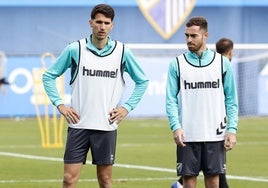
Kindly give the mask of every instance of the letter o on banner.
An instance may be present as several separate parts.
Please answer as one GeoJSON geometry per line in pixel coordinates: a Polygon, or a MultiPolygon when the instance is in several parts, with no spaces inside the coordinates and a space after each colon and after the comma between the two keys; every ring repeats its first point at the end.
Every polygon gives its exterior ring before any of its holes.
{"type": "Polygon", "coordinates": [[[10,73],[9,78],[10,83],[12,83],[11,86],[11,90],[18,94],[23,94],[27,92],[32,88],[33,82],[31,73],[26,69],[22,68],[18,68],[16,69],[10,73]],[[26,79],[26,83],[22,86],[18,86],[17,83],[18,78],[16,77],[20,76],[20,75],[25,77],[26,79]]]}

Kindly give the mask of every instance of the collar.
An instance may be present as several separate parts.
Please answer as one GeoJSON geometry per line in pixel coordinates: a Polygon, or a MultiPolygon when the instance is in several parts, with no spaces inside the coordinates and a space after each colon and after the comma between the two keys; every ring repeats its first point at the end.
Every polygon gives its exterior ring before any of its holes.
{"type": "Polygon", "coordinates": [[[201,57],[199,58],[198,54],[195,52],[189,51],[189,55],[193,58],[197,59],[201,59],[206,58],[209,54],[210,56],[211,50],[207,48],[207,49],[203,51],[201,57]]]}
{"type": "Polygon", "coordinates": [[[114,45],[114,41],[112,40],[111,39],[109,35],[107,41],[107,42],[105,46],[103,47],[105,48],[100,49],[96,48],[96,47],[92,42],[91,37],[92,39],[92,35],[91,35],[87,38],[87,42],[86,46],[89,50],[94,52],[99,55],[101,55],[107,53],[109,50],[110,52],[111,47],[112,49],[114,45]]]}

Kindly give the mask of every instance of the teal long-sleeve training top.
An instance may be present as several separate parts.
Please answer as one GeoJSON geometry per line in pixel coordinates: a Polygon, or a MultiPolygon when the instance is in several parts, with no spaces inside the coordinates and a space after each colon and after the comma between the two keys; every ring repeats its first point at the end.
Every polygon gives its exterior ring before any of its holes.
{"type": "MultiPolygon", "coordinates": [[[[60,76],[69,68],[71,68],[71,77],[70,84],[74,80],[77,74],[78,68],[74,69],[71,67],[78,67],[79,57],[79,46],[78,42],[73,42],[66,47],[62,52],[53,65],[44,73],[42,78],[45,90],[47,94],[53,105],[57,106],[64,103],[61,98],[56,87],[55,79],[60,76]],[[73,66],[74,63],[77,66],[73,66]]],[[[132,52],[131,52],[129,48],[125,47],[123,55],[123,61],[125,64],[124,68],[124,72],[127,72],[132,79],[135,83],[134,90],[129,98],[122,106],[126,108],[128,112],[129,112],[135,108],[141,99],[148,85],[148,79],[138,63],[132,52]]],[[[87,48],[99,56],[104,56],[111,53],[112,50],[114,49],[115,43],[109,36],[108,41],[106,46],[100,50],[93,45],[91,41],[91,37],[87,37],[87,48]]]]}
{"type": "MultiPolygon", "coordinates": [[[[180,91],[179,84],[179,79],[178,79],[180,75],[176,58],[174,58],[170,63],[168,71],[167,83],[166,88],[166,112],[168,117],[170,129],[173,131],[182,127],[181,122],[179,115],[179,111],[181,108],[181,103],[180,99],[178,95],[180,91]]],[[[228,119],[227,126],[227,132],[236,134],[237,130],[238,122],[238,101],[235,80],[230,61],[225,57],[223,57],[223,76],[224,74],[223,83],[225,98],[226,113],[228,119]]],[[[189,51],[185,53],[186,58],[188,62],[195,66],[205,66],[210,63],[213,57],[215,52],[211,50],[207,49],[207,50],[203,52],[200,59],[197,54],[189,51]]]]}

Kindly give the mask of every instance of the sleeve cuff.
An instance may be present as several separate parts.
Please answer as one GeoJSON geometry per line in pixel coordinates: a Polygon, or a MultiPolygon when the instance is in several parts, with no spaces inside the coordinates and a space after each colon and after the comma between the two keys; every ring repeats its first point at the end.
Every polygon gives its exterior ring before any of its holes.
{"type": "Polygon", "coordinates": [[[126,104],[123,104],[125,105],[121,105],[129,112],[132,111],[132,107],[130,105],[126,104]]]}
{"type": "Polygon", "coordinates": [[[57,107],[58,105],[63,104],[62,100],[57,100],[59,101],[56,101],[52,104],[57,107]]]}
{"type": "Polygon", "coordinates": [[[232,128],[228,128],[227,131],[227,133],[231,133],[236,134],[237,130],[238,129],[232,128]]]}

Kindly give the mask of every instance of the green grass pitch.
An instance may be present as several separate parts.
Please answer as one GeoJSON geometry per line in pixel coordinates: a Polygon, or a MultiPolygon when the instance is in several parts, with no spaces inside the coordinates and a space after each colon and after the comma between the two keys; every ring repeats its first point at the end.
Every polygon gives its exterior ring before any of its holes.
{"type": "MultiPolygon", "coordinates": [[[[175,169],[175,145],[173,141],[172,134],[169,129],[167,119],[126,119],[121,124],[118,131],[118,138],[116,158],[116,163],[113,169],[113,188],[166,188],[170,187],[171,183],[177,179],[175,169]]],[[[3,118],[0,121],[0,188],[56,188],[61,187],[63,168],[62,156],[65,148],[42,148],[40,132],[36,118],[7,119],[3,118]]],[[[227,176],[229,184],[231,188],[268,188],[268,117],[255,117],[253,118],[240,118],[239,125],[239,130],[237,134],[237,144],[235,148],[227,154],[227,176]]],[[[90,164],[91,157],[89,152],[88,159],[88,163],[83,167],[78,185],[78,188],[97,188],[98,186],[96,179],[95,166],[90,164]]],[[[197,187],[204,187],[202,174],[198,179],[198,183],[197,187]]],[[[66,124],[63,131],[64,144],[65,143],[66,129],[66,124]]]]}

